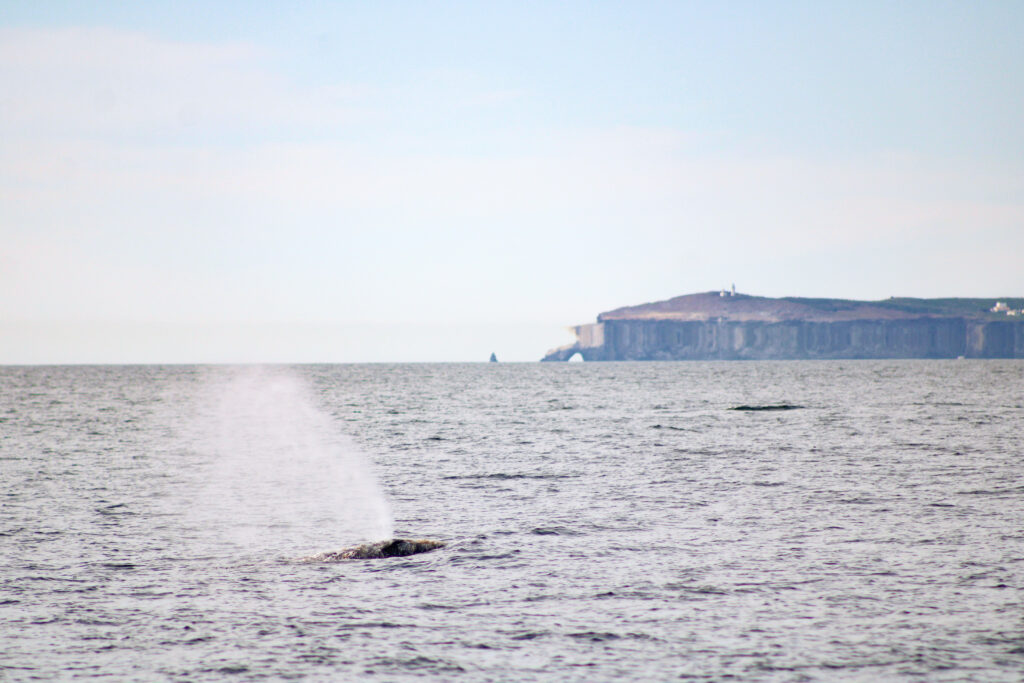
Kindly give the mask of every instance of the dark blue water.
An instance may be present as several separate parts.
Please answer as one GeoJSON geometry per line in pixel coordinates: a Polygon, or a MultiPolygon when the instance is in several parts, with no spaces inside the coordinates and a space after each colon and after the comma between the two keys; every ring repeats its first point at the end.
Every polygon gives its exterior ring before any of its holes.
{"type": "Polygon", "coordinates": [[[11,681],[76,677],[120,680],[333,679],[504,681],[512,680],[1021,681],[1024,677],[1024,362],[1020,361],[819,362],[400,365],[274,367],[6,367],[0,373],[0,677],[11,681]],[[412,558],[303,564],[301,557],[391,535],[441,539],[448,547],[412,558]],[[730,407],[796,405],[792,410],[736,411],[730,407]]]}

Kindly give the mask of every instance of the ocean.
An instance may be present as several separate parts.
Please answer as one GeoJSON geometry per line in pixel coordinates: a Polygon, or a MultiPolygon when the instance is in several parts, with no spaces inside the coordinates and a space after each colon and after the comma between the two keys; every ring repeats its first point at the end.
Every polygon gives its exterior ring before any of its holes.
{"type": "Polygon", "coordinates": [[[635,681],[1022,681],[1024,666],[1024,361],[886,361],[238,366],[0,366],[0,681],[84,679],[187,681],[260,680],[635,681]],[[302,561],[316,554],[389,537],[441,539],[446,547],[410,557],[325,563],[302,561]]]}

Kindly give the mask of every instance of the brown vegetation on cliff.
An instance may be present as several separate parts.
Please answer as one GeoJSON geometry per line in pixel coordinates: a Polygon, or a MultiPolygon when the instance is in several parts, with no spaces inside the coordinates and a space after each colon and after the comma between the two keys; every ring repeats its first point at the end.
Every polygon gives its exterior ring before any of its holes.
{"type": "MultiPolygon", "coordinates": [[[[927,299],[895,298],[879,301],[864,301],[840,299],[787,297],[775,298],[715,292],[705,292],[685,295],[662,301],[618,308],[598,315],[598,321],[619,320],[664,320],[697,321],[711,320],[779,322],[788,320],[812,322],[831,322],[857,320],[904,320],[913,318],[952,317],[990,319],[998,316],[989,311],[996,299],[927,299]]],[[[1009,299],[1019,307],[1024,305],[1024,300],[1009,299]]]]}

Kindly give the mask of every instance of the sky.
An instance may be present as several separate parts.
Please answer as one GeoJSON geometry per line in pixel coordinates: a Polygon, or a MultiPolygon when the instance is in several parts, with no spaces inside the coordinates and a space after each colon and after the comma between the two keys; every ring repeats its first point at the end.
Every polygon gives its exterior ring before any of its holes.
{"type": "Polygon", "coordinates": [[[325,2],[0,2],[0,363],[485,361],[493,350],[502,361],[533,361],[572,338],[565,328],[614,308],[731,286],[748,295],[851,298],[1024,296],[1024,3],[1016,2],[325,2]]]}

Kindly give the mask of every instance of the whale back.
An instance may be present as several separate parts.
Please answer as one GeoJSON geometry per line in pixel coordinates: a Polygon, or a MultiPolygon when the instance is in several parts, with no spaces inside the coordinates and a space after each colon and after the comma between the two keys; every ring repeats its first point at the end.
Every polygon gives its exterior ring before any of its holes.
{"type": "Polygon", "coordinates": [[[376,559],[407,556],[431,551],[444,546],[443,542],[427,539],[391,539],[350,547],[334,552],[326,552],[306,559],[311,562],[329,562],[353,559],[376,559]]]}

